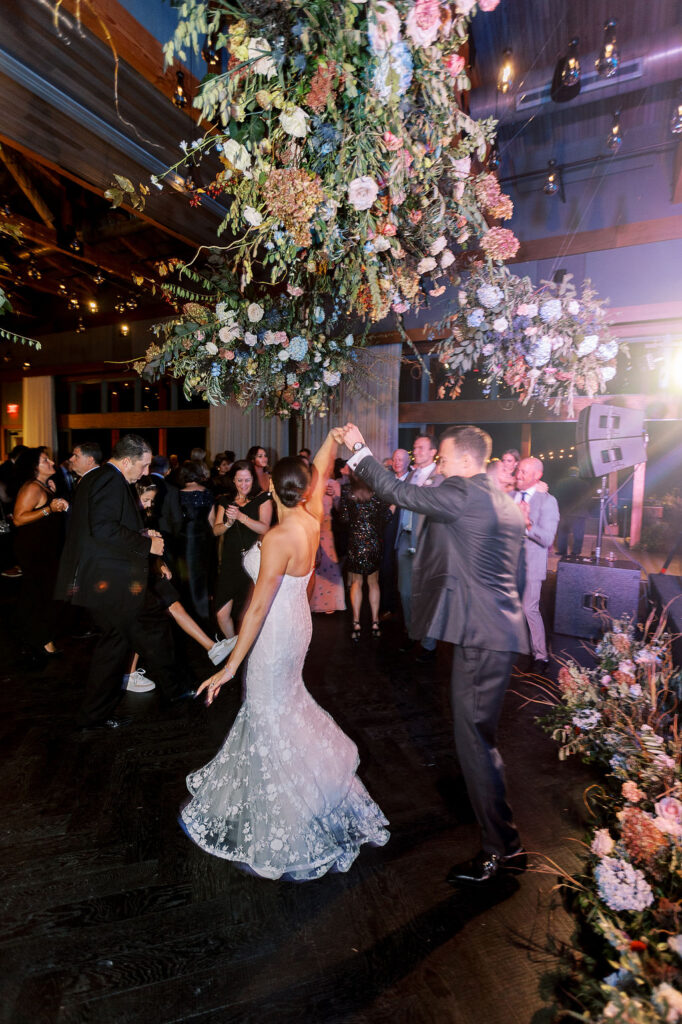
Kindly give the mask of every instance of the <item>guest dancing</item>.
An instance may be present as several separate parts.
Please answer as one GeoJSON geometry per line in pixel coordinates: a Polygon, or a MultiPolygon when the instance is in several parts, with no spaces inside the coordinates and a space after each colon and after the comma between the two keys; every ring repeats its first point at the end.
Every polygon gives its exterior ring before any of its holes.
{"type": "Polygon", "coordinates": [[[310,612],[306,593],[318,544],[323,493],[336,443],[331,432],[314,460],[312,483],[310,471],[298,457],[278,461],[273,473],[274,495],[280,522],[245,557],[245,565],[257,583],[236,646],[223,670],[201,684],[209,705],[249,652],[244,701],[222,749],[208,765],[188,776],[187,782],[192,798],[181,814],[188,835],[203,849],[264,878],[302,880],[316,878],[330,870],[348,871],[364,842],[382,846],[388,839],[387,822],[356,774],[359,759],[356,746],[307,692],[301,674],[312,632],[310,612]]]}
{"type": "Polygon", "coordinates": [[[53,595],[65,533],[65,515],[70,505],[65,498],[57,496],[50,478],[54,475],[55,467],[45,447],[26,448],[19,456],[16,465],[19,488],[14,508],[13,520],[16,528],[14,538],[15,558],[22,571],[21,587],[18,608],[19,625],[25,649],[30,658],[38,663],[56,652],[54,640],[56,634],[58,610],[53,595]]]}
{"type": "Polygon", "coordinates": [[[256,493],[269,492],[270,488],[270,474],[268,470],[268,456],[266,451],[261,445],[255,445],[250,448],[247,453],[246,460],[251,464],[258,489],[256,493]]]}
{"type": "Polygon", "coordinates": [[[235,634],[234,622],[244,606],[252,582],[243,565],[243,556],[269,528],[272,520],[273,506],[269,492],[260,492],[252,464],[247,460],[240,460],[234,463],[228,475],[236,492],[220,496],[216,505],[213,532],[215,536],[223,538],[222,554],[215,594],[216,617],[220,628],[227,639],[235,634]]]}
{"type": "Polygon", "coordinates": [[[311,596],[311,612],[331,614],[337,611],[344,611],[346,607],[344,585],[339,558],[335,548],[332,517],[334,507],[338,505],[342,488],[337,480],[329,478],[322,498],[323,512],[320,528],[320,542],[316,559],[313,592],[311,596]]]}
{"type": "Polygon", "coordinates": [[[361,639],[361,615],[364,581],[367,581],[372,623],[371,636],[378,639],[381,635],[379,620],[380,598],[379,575],[382,559],[384,530],[391,516],[390,506],[376,496],[371,487],[358,477],[351,473],[349,486],[341,497],[338,512],[339,519],[348,525],[348,546],[345,567],[350,585],[350,598],[353,615],[351,638],[355,643],[361,639]]]}

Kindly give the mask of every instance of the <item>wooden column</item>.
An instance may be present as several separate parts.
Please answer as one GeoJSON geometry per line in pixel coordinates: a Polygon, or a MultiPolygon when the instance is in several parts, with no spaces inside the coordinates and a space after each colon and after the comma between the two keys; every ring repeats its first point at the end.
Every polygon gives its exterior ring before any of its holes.
{"type": "Polygon", "coordinates": [[[527,458],[531,456],[532,433],[531,423],[521,423],[521,450],[520,452],[521,458],[527,458]]]}
{"type": "Polygon", "coordinates": [[[632,502],[629,543],[631,548],[636,547],[639,543],[641,538],[642,518],[645,483],[646,463],[642,463],[635,467],[632,488],[632,502]]]}

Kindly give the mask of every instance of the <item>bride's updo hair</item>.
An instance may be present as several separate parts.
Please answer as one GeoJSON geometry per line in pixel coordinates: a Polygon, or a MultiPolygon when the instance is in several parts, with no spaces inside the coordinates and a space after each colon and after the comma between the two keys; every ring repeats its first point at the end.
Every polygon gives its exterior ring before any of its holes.
{"type": "Polygon", "coordinates": [[[277,462],[272,473],[272,480],[277,496],[285,508],[293,508],[300,503],[309,487],[311,482],[311,473],[304,460],[297,457],[284,457],[277,462]]]}

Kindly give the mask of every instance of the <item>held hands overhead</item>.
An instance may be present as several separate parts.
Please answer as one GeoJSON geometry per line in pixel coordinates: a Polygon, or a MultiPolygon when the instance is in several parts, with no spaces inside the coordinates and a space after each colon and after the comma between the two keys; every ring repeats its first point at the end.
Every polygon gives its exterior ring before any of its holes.
{"type": "Polygon", "coordinates": [[[353,424],[349,423],[342,427],[337,427],[332,429],[332,434],[335,440],[339,444],[344,444],[352,454],[354,445],[358,442],[365,444],[364,439],[358,427],[353,424]]]}

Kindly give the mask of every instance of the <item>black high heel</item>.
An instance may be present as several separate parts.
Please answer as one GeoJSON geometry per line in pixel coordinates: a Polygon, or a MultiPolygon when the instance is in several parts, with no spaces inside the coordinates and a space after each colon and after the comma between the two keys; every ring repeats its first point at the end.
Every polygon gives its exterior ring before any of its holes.
{"type": "Polygon", "coordinates": [[[359,642],[361,635],[361,626],[359,621],[353,621],[353,628],[351,634],[351,640],[354,642],[359,642]]]}
{"type": "Polygon", "coordinates": [[[382,636],[380,626],[378,621],[373,621],[371,629],[371,634],[372,638],[380,638],[382,636]]]}

